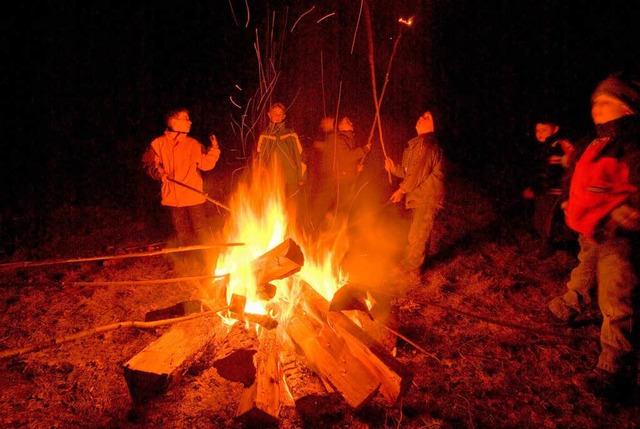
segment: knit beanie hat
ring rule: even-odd
[[[636,80],[618,73],[609,76],[598,84],[592,95],[591,99],[592,101],[598,96],[604,94],[611,96],[623,102],[636,113],[640,113],[640,80]]]

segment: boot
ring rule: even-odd
[[[573,321],[579,313],[577,309],[570,305],[564,300],[562,296],[557,296],[551,300],[548,304],[548,308],[553,317],[560,322],[569,323]]]

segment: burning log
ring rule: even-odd
[[[253,260],[252,264],[257,285],[263,285],[268,283],[273,280],[285,278],[299,271],[304,263],[304,256],[298,244],[291,239],[287,239],[279,245]]]
[[[258,350],[259,345],[257,336],[254,329],[249,329],[242,323],[236,323],[231,327],[227,328],[228,332],[216,348],[215,358],[212,365],[218,372],[220,376],[228,380],[242,383],[245,386],[249,386],[254,383],[256,375],[256,370],[253,361],[254,356]]]
[[[258,427],[273,426],[277,424],[280,406],[280,383],[281,377],[278,359],[279,347],[275,330],[263,330],[260,336],[260,345],[255,358],[256,375],[253,384],[244,388],[236,414],[237,419],[252,427]]]
[[[286,386],[288,395],[293,400],[293,404],[300,415],[305,419],[310,421],[315,417],[327,414],[332,415],[336,413],[335,409],[340,405],[340,396],[330,386],[326,384],[312,371],[311,371],[297,354],[291,351],[283,351],[280,355],[280,359],[283,376]]]
[[[320,377],[327,381],[334,389],[340,393],[348,404],[355,408],[359,408],[371,400],[377,393],[381,384],[376,375],[353,354],[342,339],[325,323],[317,320],[312,321],[301,309],[296,307],[289,318],[285,323],[286,332],[292,340],[302,352],[310,368]]]
[[[405,393],[410,386],[413,376],[410,371],[390,354],[383,345],[376,341],[341,312],[332,312],[328,315],[329,323],[348,344],[354,354],[373,371],[377,374],[382,383],[380,392],[389,405],[395,405],[400,397]]]
[[[381,382],[380,392],[389,404],[394,405],[400,396],[404,394],[412,382],[412,373],[391,355],[384,346],[377,341],[340,311],[329,311],[330,303],[315,290],[312,286],[305,282],[301,282],[301,292],[307,305],[319,318],[326,321],[346,343],[353,354],[365,364],[371,371],[375,373]]]
[[[131,395],[134,402],[144,402],[162,393],[173,383],[177,381],[184,372],[199,356],[208,344],[218,335],[222,334],[221,328],[224,328],[219,317],[215,314],[210,317],[204,317],[173,325],[168,331],[124,364],[124,375]]]

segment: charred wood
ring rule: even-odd
[[[218,372],[220,376],[228,380],[242,383],[245,387],[253,384],[255,380],[256,372],[253,359],[258,349],[259,343],[255,330],[249,329],[242,323],[235,323],[232,327],[227,327],[228,332],[224,338],[216,344],[216,350],[215,359],[212,364]]]
[[[280,353],[280,359],[282,371],[285,382],[286,394],[293,403],[297,411],[302,418],[308,421],[312,421],[316,417],[321,417],[326,414],[333,415],[338,413],[339,408],[344,406],[339,394],[330,385],[326,384],[311,370],[307,366],[302,357],[297,355],[294,351],[287,350]]]

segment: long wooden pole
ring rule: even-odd
[[[388,159],[383,139],[383,135],[380,117],[380,108],[378,96],[375,73],[374,51],[373,34],[371,16],[369,8],[368,0],[364,0],[363,4],[369,49],[368,55],[372,85],[373,96],[375,108],[375,116],[377,120],[380,142],[385,159]],[[388,170],[388,177],[389,183],[392,183],[391,174]]]
[[[226,277],[228,274],[222,275],[210,275],[194,276],[160,279],[138,280],[110,281],[79,281],[73,282],[73,286],[114,286],[137,285],[160,284],[165,284],[176,283],[186,281],[194,281],[207,279],[222,278]]]
[[[108,331],[111,331],[123,328],[152,328],[186,321],[202,317],[213,316],[222,311],[226,310],[231,306],[226,306],[221,308],[200,313],[196,313],[181,317],[148,322],[144,321],[125,321],[96,327],[66,336],[53,339],[44,343],[17,349],[11,349],[0,352],[0,359],[37,351],[64,343],[74,341],[92,335]]]
[[[397,37],[394,44],[387,68],[386,72],[385,79],[378,101],[377,109],[380,110],[382,101],[383,101],[387,86],[389,81],[389,77],[392,65],[397,49],[398,45],[403,33],[403,27],[401,26]],[[372,140],[374,132],[378,123],[379,117],[378,113],[374,118],[368,139],[367,143],[370,143]],[[366,156],[360,161],[363,163]]]
[[[195,193],[199,194],[205,197],[206,200],[228,211],[231,211],[229,207],[214,199],[210,197],[205,193],[195,188],[174,179],[167,177],[167,180],[191,191]]]
[[[59,264],[98,261],[105,260],[152,256],[180,252],[199,250],[221,247],[241,246],[245,243],[222,243],[218,244],[185,246],[183,247],[161,249],[156,251],[136,253],[102,256],[80,258],[48,260],[42,261],[30,261],[16,262],[0,264],[0,270],[7,269],[13,269],[43,266]]]

